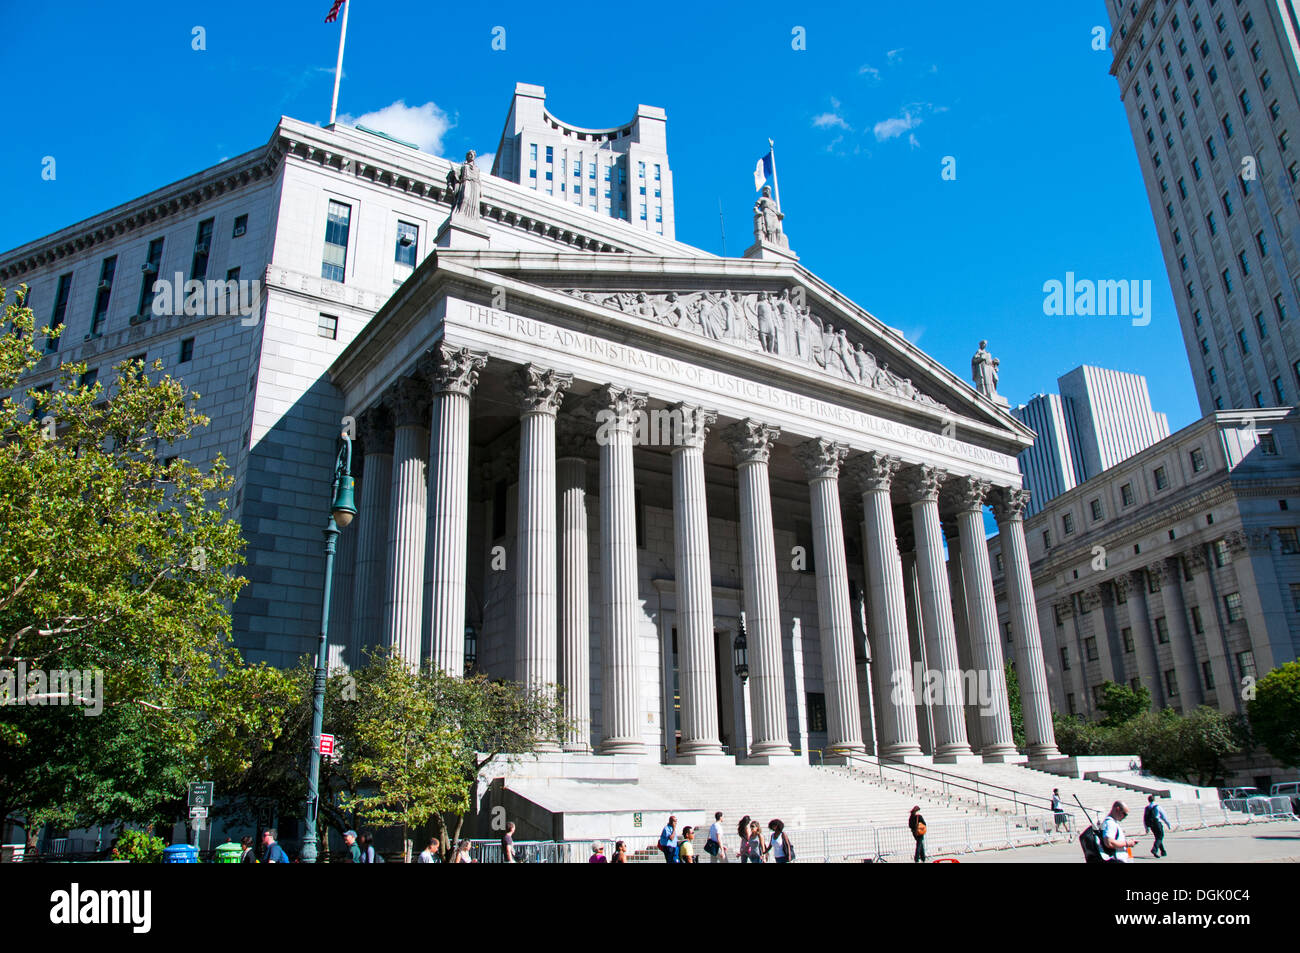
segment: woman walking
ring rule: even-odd
[[[918,804],[911,809],[908,824],[916,845],[914,855],[914,862],[926,862],[926,857],[924,843],[924,838],[927,830],[924,818],[920,813],[920,808]]]
[[[740,842],[739,853],[741,863],[748,863],[750,858],[749,853],[749,843],[751,816],[745,815],[739,823],[737,831]]]
[[[613,856],[609,862],[616,864],[624,864],[628,863],[628,857],[626,843],[621,840],[616,842]]]
[[[764,846],[761,825],[756,821],[751,821],[749,826],[748,847],[750,863],[764,863],[765,850]]]

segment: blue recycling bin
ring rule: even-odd
[[[174,863],[197,864],[199,860],[197,847],[189,844],[175,844],[164,848],[162,863]]]

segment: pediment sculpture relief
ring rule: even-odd
[[[851,342],[845,329],[836,327],[814,315],[808,307],[794,304],[788,289],[776,294],[769,292],[738,293],[733,291],[668,292],[662,293],[568,289],[564,292],[585,301],[618,310],[711,339],[729,342],[794,362],[811,365],[833,377],[857,383],[868,389],[944,409],[944,405],[920,391],[910,380],[894,373],[860,342]]]

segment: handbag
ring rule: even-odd
[[[704,846],[704,851],[711,856],[715,856],[719,853],[720,847],[719,843],[715,840],[709,839]]]

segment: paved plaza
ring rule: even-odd
[[[1138,835],[1141,843],[1133,849],[1135,864],[1300,862],[1300,821],[1264,823],[1169,832],[1164,840],[1169,856],[1156,860],[1150,856],[1151,836],[1140,833],[1140,826],[1127,832],[1131,836]],[[1040,863],[1063,864],[1083,863],[1082,853],[1077,840],[1066,843],[955,855],[961,863]]]

